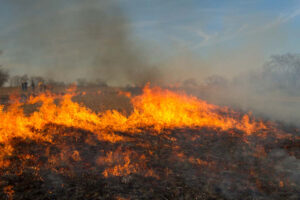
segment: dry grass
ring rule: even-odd
[[[76,89],[77,94],[73,98],[74,101],[82,104],[97,113],[102,112],[108,110],[116,110],[126,115],[128,115],[132,109],[132,106],[129,98],[123,95],[119,95],[120,88],[104,87],[80,87]],[[29,96],[34,95],[38,95],[43,92],[33,91],[30,88],[27,92],[23,92],[20,88],[5,87],[7,88],[0,88],[0,104],[9,105],[11,96],[19,98],[22,100],[26,100]],[[55,87],[50,90],[52,93],[59,94],[65,94],[67,87]],[[24,111],[28,114],[36,110],[36,105],[24,105]]]

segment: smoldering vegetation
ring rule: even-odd
[[[135,85],[142,85],[148,81],[155,82],[158,78],[160,73],[156,67],[150,63],[144,50],[140,46],[137,39],[131,38],[130,22],[120,8],[116,1],[95,0],[83,1],[78,0],[72,1],[72,5],[68,4],[68,0],[58,0],[46,1],[32,0],[28,1],[10,0],[5,0],[6,4],[11,11],[11,23],[9,28],[10,34],[14,34],[14,38],[1,41],[20,48],[12,53],[15,58],[12,63],[19,65],[19,71],[37,76],[43,76],[60,81],[74,81],[78,78],[84,78],[92,80],[100,79],[114,85],[128,84]]]
[[[208,77],[201,82],[194,79],[188,79],[182,82],[180,88],[188,92],[196,95],[212,103],[235,108],[247,112],[251,111],[255,116],[271,120],[277,120],[290,125],[299,126],[300,118],[299,114],[300,110],[300,54],[284,54],[282,55],[272,55],[269,59],[261,68],[243,73],[230,79],[226,78],[221,75],[213,75]]]

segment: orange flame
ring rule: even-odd
[[[3,106],[0,106],[0,143],[5,144],[0,155],[0,167],[10,165],[4,159],[5,155],[10,155],[14,148],[9,144],[14,137],[29,138],[33,140],[53,142],[51,135],[44,134],[33,130],[40,130],[48,124],[62,125],[68,127],[74,127],[93,132],[99,140],[113,142],[125,140],[125,138],[114,133],[115,131],[123,132],[127,132],[132,134],[139,133],[146,128],[151,130],[157,133],[163,129],[184,128],[182,127],[197,128],[206,127],[214,129],[226,130],[231,129],[237,129],[247,134],[258,133],[262,133],[268,126],[260,122],[250,119],[249,115],[245,115],[241,118],[237,117],[237,113],[228,109],[209,104],[195,97],[184,94],[176,93],[172,91],[159,88],[150,88],[148,84],[143,90],[143,94],[134,97],[130,97],[133,105],[133,111],[131,115],[127,117],[115,110],[111,110],[98,114],[84,106],[72,101],[74,95],[75,88],[70,89],[68,93],[63,96],[47,93],[43,93],[36,97],[30,97],[28,103],[33,104],[42,104],[37,110],[28,116],[24,114],[21,102],[16,102],[11,105],[5,110]],[[130,163],[130,157],[125,155],[123,158],[124,162],[114,167],[109,168],[103,172],[104,176],[114,175],[123,173],[127,174],[136,172],[136,166]],[[74,151],[72,155],[74,161],[80,161],[80,156],[78,152]],[[55,99],[61,99],[58,104]],[[199,159],[199,163],[203,164]]]
[[[134,107],[134,113],[129,117],[129,121],[134,121],[136,125],[149,126],[154,126],[157,131],[158,131],[164,128],[187,127],[207,127],[225,130],[235,128],[243,131],[249,134],[267,128],[262,122],[251,121],[248,115],[243,116],[242,120],[236,119],[232,117],[235,113],[227,108],[222,108],[205,102],[194,97],[183,94],[179,94],[168,90],[163,90],[160,88],[150,88],[146,86],[143,91],[144,93],[140,96],[134,97],[132,100]],[[221,111],[226,114],[225,116],[220,114]]]
[[[118,95],[122,96],[122,95],[127,97],[130,98],[131,98],[131,93],[130,92],[120,91],[119,90]]]

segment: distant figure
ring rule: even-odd
[[[31,86],[33,93],[35,90],[35,84],[33,79],[31,82]]]
[[[27,90],[28,85],[27,81],[22,81],[21,85],[22,87],[22,91],[26,92]]]
[[[24,83],[24,91],[27,91],[28,86],[28,82],[26,80]]]

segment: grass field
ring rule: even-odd
[[[78,103],[82,104],[97,113],[102,112],[106,110],[111,110],[113,109],[128,115],[132,109],[132,106],[129,98],[124,95],[120,94],[121,88],[105,87],[77,87],[76,90],[76,95],[74,95],[73,100]],[[0,90],[0,104],[9,105],[11,102],[10,98],[20,98],[23,102],[31,96],[35,96],[44,93],[37,90],[33,91],[30,88],[26,93],[19,88],[15,87],[2,87]],[[56,87],[48,91],[55,94],[65,94],[67,87]],[[34,110],[34,106],[28,104],[24,110],[27,114]]]

